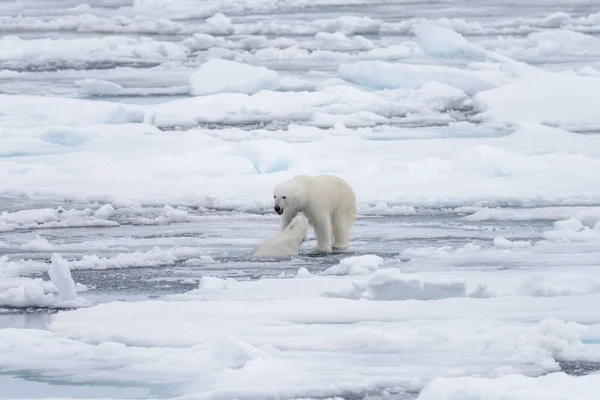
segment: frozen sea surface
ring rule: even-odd
[[[207,399],[596,400],[600,382],[600,196],[600,10],[593,0],[462,1],[270,0],[205,1],[196,0],[1,1],[0,7],[0,399]],[[249,256],[254,245],[277,234],[279,222],[271,207],[273,186],[297,174],[333,173],[349,181],[357,194],[358,214],[348,250],[327,255],[317,254],[312,230],[297,257],[263,260]]]

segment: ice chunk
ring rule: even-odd
[[[54,251],[61,247],[57,246],[51,243],[45,238],[41,237],[40,235],[36,235],[34,239],[20,246],[21,250],[34,251]]]
[[[257,67],[247,64],[221,59],[211,59],[202,64],[190,78],[190,94],[193,96],[201,96],[218,93],[226,93],[226,92],[251,94],[266,89],[274,90],[278,88],[280,84],[279,74],[262,66]]]
[[[548,240],[570,242],[587,242],[600,240],[600,231],[583,225],[579,219],[574,217],[572,217],[566,220],[557,221],[554,223],[555,229],[543,232],[542,236]],[[586,216],[586,214],[581,214],[582,216]]]
[[[512,241],[502,236],[496,236],[493,241],[494,245],[498,248],[505,249],[522,249],[527,248],[532,246],[532,243],[529,241]]]
[[[337,292],[326,292],[325,295],[335,297],[344,297],[354,299],[380,300],[384,301],[418,299],[419,300],[434,300],[455,297],[463,297],[467,296],[466,283],[462,281],[435,281],[425,280],[422,276],[407,274],[403,274],[396,268],[378,270],[365,282],[353,282],[353,286],[351,290],[344,290]]]
[[[497,83],[476,71],[471,71],[445,66],[416,65],[399,63],[390,63],[382,61],[362,61],[351,64],[342,64],[338,69],[338,75],[343,79],[361,85],[368,86],[378,89],[417,88],[432,81],[449,85],[461,90],[470,95],[497,87]]]
[[[320,29],[329,32],[342,32],[346,34],[376,34],[380,32],[382,23],[380,20],[376,20],[369,17],[361,17],[348,15],[330,19],[316,20],[312,24]]]
[[[52,281],[58,290],[59,296],[62,300],[75,300],[77,297],[77,292],[75,283],[71,275],[69,263],[62,258],[59,253],[53,253],[51,260],[51,264],[49,268],[48,273]]]
[[[124,95],[125,91],[124,87],[116,83],[104,80],[90,79],[86,79],[79,81],[74,82],[83,89],[82,90],[88,95],[95,96],[115,96]]]
[[[536,122],[556,125],[569,124],[600,123],[600,115],[597,111],[596,104],[600,103],[600,79],[596,78],[550,72],[541,72],[534,76],[528,76],[513,83],[490,90],[478,93],[475,99],[481,109],[485,110],[483,115],[503,122]]]
[[[92,214],[91,209],[82,209],[84,210],[72,209],[66,210],[61,207],[54,209],[30,209],[11,212],[10,213],[5,211],[0,214],[0,230],[6,231],[15,230],[66,227],[103,226],[118,226],[118,222],[103,219]]]
[[[5,35],[0,38],[0,65],[9,65],[23,69],[49,69],[57,65],[75,68],[87,67],[91,69],[101,63],[116,64],[121,59],[137,60],[141,62],[148,62],[184,60],[189,56],[190,50],[182,44],[169,41],[157,41],[148,37],[108,35],[92,35],[85,37],[55,38],[31,38],[23,39],[19,37],[10,35]]]
[[[77,269],[101,269],[124,268],[148,267],[173,264],[178,258],[176,254],[176,250],[164,250],[157,247],[145,252],[120,253],[112,257],[100,257],[94,254],[86,254],[82,256],[80,260],[72,261],[71,267]]]
[[[230,19],[225,15],[221,13],[217,13],[206,20],[206,25],[211,28],[209,33],[221,35],[228,35],[233,33],[234,29],[233,25]]]
[[[217,39],[213,36],[208,34],[200,33],[195,33],[193,36],[186,39],[182,42],[187,46],[192,49],[199,50],[206,50],[212,47]]]
[[[364,207],[360,209],[361,213],[368,215],[416,215],[417,213],[414,207],[410,206],[400,205],[389,205],[384,202],[379,202],[372,206]]]
[[[50,293],[46,293],[45,286],[45,282],[41,279],[38,278],[34,279],[28,279],[13,287],[1,288],[0,293],[0,306],[19,307],[44,307],[57,305],[56,299],[54,295]]]
[[[329,32],[320,32],[315,35],[315,39],[318,43],[318,49],[352,49],[361,48],[372,49],[376,46],[371,41],[361,36],[356,36],[352,38],[348,38],[343,32],[327,33]]]
[[[338,264],[331,267],[320,273],[323,275],[363,275],[374,271],[382,265],[384,261],[380,256],[374,255],[364,255],[360,256],[355,256],[342,259]]]
[[[99,218],[106,219],[110,218],[114,213],[115,211],[114,207],[110,204],[103,204],[94,214],[95,216]]]
[[[413,26],[413,31],[419,40],[425,51],[430,55],[446,57],[468,57],[481,59],[485,58],[486,51],[480,47],[470,43],[460,34],[452,30],[431,24],[421,23]]]
[[[579,219],[572,217],[566,220],[557,221],[553,224],[557,230],[568,229],[578,232],[585,228],[584,227],[584,226]]]
[[[300,267],[297,272],[296,274],[296,278],[307,278],[311,277],[312,274],[304,267]]]
[[[171,222],[186,222],[191,219],[189,215],[188,211],[184,210],[176,209],[169,205],[165,205],[162,210],[162,214]]]

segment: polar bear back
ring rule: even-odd
[[[353,189],[342,179],[336,176],[324,174],[326,175],[312,176],[300,175],[288,181],[299,187],[302,187],[306,195],[307,204],[303,205],[305,209],[322,210],[333,216],[340,213],[346,214],[350,212],[356,213],[356,198]],[[316,196],[311,194],[320,194]]]
[[[303,213],[300,213],[295,216],[287,227],[277,236],[262,243],[254,248],[253,255],[257,256],[268,257],[284,256],[297,255],[302,244],[306,238],[306,234],[309,226],[307,219]]]

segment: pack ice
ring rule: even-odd
[[[0,385],[0,398],[128,399],[215,399],[597,400],[600,383],[600,154],[600,13],[590,0],[463,1],[277,0],[196,1],[154,0],[74,2],[33,0],[0,2]],[[298,175],[334,174],[346,180],[356,193],[358,212],[349,249],[324,256],[310,252],[316,242],[311,229],[297,257],[273,260],[248,257],[254,245],[279,234],[278,218],[273,212],[272,189],[279,183]]]

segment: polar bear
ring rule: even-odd
[[[331,252],[333,248],[344,249],[349,247],[349,236],[351,228],[356,218],[356,199],[354,191],[348,183],[339,177],[331,175],[323,175],[315,176],[299,175],[276,186],[274,190],[274,211],[281,216],[281,230],[283,231],[290,221],[300,212],[304,213],[313,229],[317,239],[317,251],[326,252]]]
[[[297,255],[301,245],[306,238],[306,234],[308,229],[308,221],[304,214],[300,212],[290,222],[279,235],[260,244],[254,248],[253,255],[258,256],[274,257],[278,256]]]

